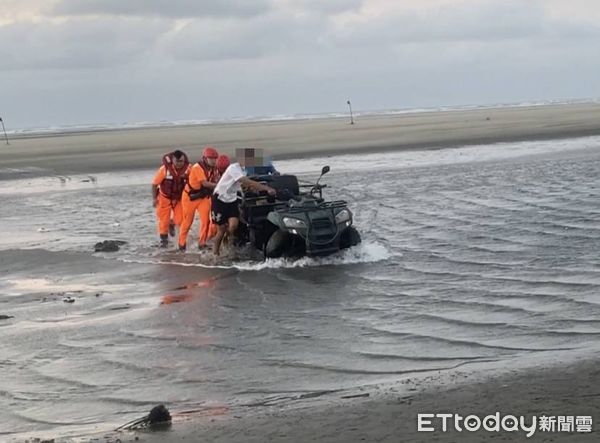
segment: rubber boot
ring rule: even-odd
[[[168,234],[161,234],[160,237],[160,247],[162,248],[166,248],[168,245]]]

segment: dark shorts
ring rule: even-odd
[[[214,224],[219,225],[223,225],[227,224],[230,218],[239,218],[239,209],[237,200],[231,203],[226,203],[218,199],[216,195],[212,196],[211,209],[211,219]]]

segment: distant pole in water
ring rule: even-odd
[[[349,107],[350,113],[350,124],[352,125],[354,124],[352,108],[350,100],[348,100],[347,103]]]
[[[9,145],[9,141],[7,135],[4,124],[3,120],[0,116],[0,122],[2,125],[3,131],[5,136],[6,144]]]

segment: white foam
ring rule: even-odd
[[[380,153],[358,153],[280,161],[276,162],[276,166],[279,170],[296,174],[317,173],[323,165],[328,164],[332,166],[332,171],[376,171],[401,169],[419,167],[495,161],[534,155],[549,154],[560,152],[575,151],[590,149],[597,149],[600,145],[600,137],[594,136],[568,139],[536,141],[501,143],[431,150],[421,150],[399,151]]]
[[[5,282],[11,286],[6,291],[7,295],[19,295],[24,292],[47,292],[51,291],[72,292],[95,291],[99,289],[99,288],[90,285],[66,283],[61,281],[55,281],[45,278],[24,278],[15,280],[11,279]]]
[[[199,267],[209,269],[236,269],[242,271],[260,271],[266,269],[285,269],[311,267],[338,265],[347,265],[363,263],[373,263],[386,260],[393,256],[384,245],[374,242],[363,242],[357,246],[330,256],[318,258],[305,257],[298,259],[268,259],[264,261],[257,261],[247,260],[221,264],[214,264],[203,262],[190,263],[185,261],[135,258],[120,258],[121,261],[129,263],[155,264],[180,266],[187,267]]]
[[[380,171],[429,166],[495,161],[526,156],[592,149],[597,149],[600,145],[600,137],[594,136],[559,140],[501,143],[432,150],[418,150],[377,153],[358,153],[279,161],[275,162],[277,169],[289,174],[317,174],[325,164],[331,165],[333,172],[354,171]],[[93,176],[87,175],[74,175],[70,177],[47,177],[29,178],[0,182],[0,195],[44,193],[51,191],[75,191],[99,188],[145,185],[151,181],[154,170],[115,172],[101,173]]]
[[[155,169],[154,170],[109,172],[94,175],[84,174],[78,174],[70,176],[46,176],[31,178],[32,177],[13,180],[0,181],[0,195],[5,194],[11,195],[16,194],[25,194],[46,193],[50,191],[78,191],[91,189],[112,187],[144,185],[151,182]]]
[[[382,261],[389,259],[392,255],[383,245],[376,243],[361,243],[360,245],[330,256],[319,258],[304,257],[296,260],[282,259],[268,259],[262,262],[245,262],[235,263],[234,267],[240,270],[249,271],[256,271],[265,269],[296,268],[333,265],[345,265],[363,263],[372,263]]]

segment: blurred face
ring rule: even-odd
[[[184,167],[185,163],[183,156],[182,158],[178,159],[174,159],[174,164],[175,168],[180,169]]]
[[[206,161],[206,163],[211,167],[215,167],[216,165],[217,158],[208,158],[207,156]]]

